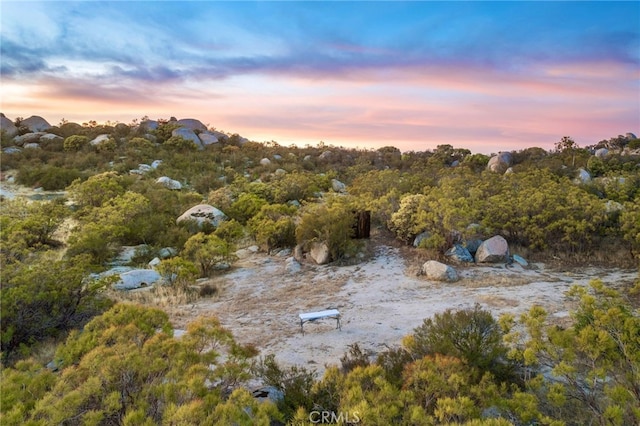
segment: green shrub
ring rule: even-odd
[[[198,148],[196,144],[192,141],[184,138],[180,136],[172,136],[164,142],[163,146],[179,151],[196,151]]]
[[[62,167],[46,165],[34,168],[32,167],[22,167],[17,173],[16,180],[19,184],[32,187],[41,187],[46,190],[63,190],[82,175],[78,170]]]
[[[499,324],[493,317],[491,312],[482,309],[476,303],[475,307],[456,311],[449,309],[442,313],[436,314],[433,318],[425,319],[422,325],[416,328],[413,335],[405,341],[407,348],[412,354],[414,358],[420,358],[427,355],[441,354],[459,358],[469,366],[478,369],[481,373],[490,372],[499,379],[512,379],[515,367],[507,361],[507,349],[503,342],[503,332]]]
[[[79,151],[88,146],[90,139],[86,136],[77,135],[73,135],[68,137],[64,140],[63,145],[65,151]]]
[[[296,211],[295,207],[282,204],[277,204],[273,205],[263,205],[259,213],[249,220],[248,225],[250,231],[254,236],[258,244],[268,251],[281,247],[292,247],[295,243],[296,239],[295,232],[296,229],[293,217]]]

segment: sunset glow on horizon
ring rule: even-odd
[[[581,147],[628,132],[640,133],[640,2],[83,2],[0,2],[0,43],[1,110],[9,119],[39,115],[55,125],[63,119],[81,123],[91,120],[128,122],[141,118],[195,118],[212,127],[260,142],[273,140],[283,145],[324,144],[372,149],[392,145],[404,151],[423,151],[444,143],[482,153],[538,147],[549,149],[564,136],[571,136]]]

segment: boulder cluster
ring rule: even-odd
[[[478,264],[497,263],[503,263],[508,264],[515,262],[524,267],[528,265],[527,261],[520,256],[510,254],[509,246],[507,241],[501,236],[497,235],[485,240],[473,240],[469,241],[464,244],[456,244],[444,254],[456,263],[474,263]],[[454,282],[458,280],[459,276],[456,270],[452,266],[433,260],[429,260],[423,264],[420,273],[429,279],[437,281]]]

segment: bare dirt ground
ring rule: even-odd
[[[637,276],[637,270],[591,268],[570,272],[554,271],[541,264],[534,264],[525,269],[517,265],[509,266],[503,265],[456,267],[462,279],[455,283],[440,283],[415,275],[420,263],[402,254],[403,250],[380,241],[370,241],[372,256],[358,265],[343,266],[303,264],[300,272],[291,274],[286,271],[285,257],[246,252],[229,273],[213,278],[209,281],[220,289],[219,295],[213,299],[201,299],[194,303],[169,309],[177,331],[199,316],[217,316],[223,325],[232,331],[238,342],[254,344],[264,355],[273,353],[282,365],[299,365],[315,369],[320,373],[330,364],[339,364],[341,356],[355,343],[373,355],[390,346],[395,346],[426,318],[450,308],[457,309],[471,307],[477,303],[497,316],[504,313],[519,314],[529,310],[533,305],[541,305],[549,312],[551,320],[567,322],[572,302],[564,294],[574,284],[585,286],[596,277],[615,287],[633,282]],[[336,308],[342,313],[342,330],[336,330],[336,320],[329,319],[304,324],[305,334],[301,333],[298,313]]]

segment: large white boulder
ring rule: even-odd
[[[421,271],[423,275],[432,280],[448,282],[454,282],[459,279],[458,275],[455,269],[450,266],[434,260],[429,260],[422,265]]]
[[[176,180],[174,180],[166,176],[162,176],[157,179],[156,182],[157,183],[162,185],[169,189],[174,190],[181,190],[182,186],[180,182]]]
[[[30,132],[40,132],[48,130],[52,127],[45,119],[39,116],[33,116],[21,121],[20,125],[28,128]]]
[[[227,219],[227,216],[220,210],[208,204],[200,204],[191,208],[185,212],[177,219],[177,224],[186,221],[194,221],[201,227],[207,223],[216,227],[225,220]]]
[[[507,241],[503,237],[498,235],[484,241],[479,247],[475,255],[476,263],[491,263],[506,262],[509,258],[509,249]]]
[[[329,248],[327,244],[323,242],[313,242],[310,248],[309,255],[316,264],[321,265],[329,263],[331,260],[331,256]]]
[[[263,158],[260,160],[260,164],[263,166],[267,166],[271,164],[271,160],[270,160],[267,158]]]
[[[113,285],[113,289],[124,290],[131,290],[149,286],[161,280],[161,277],[159,273],[152,269],[135,269],[130,271],[120,274],[120,280]]]
[[[500,153],[490,158],[490,159],[487,165],[487,169],[493,172],[500,173],[505,173],[508,168],[512,165],[513,159],[511,152],[500,152]]]

